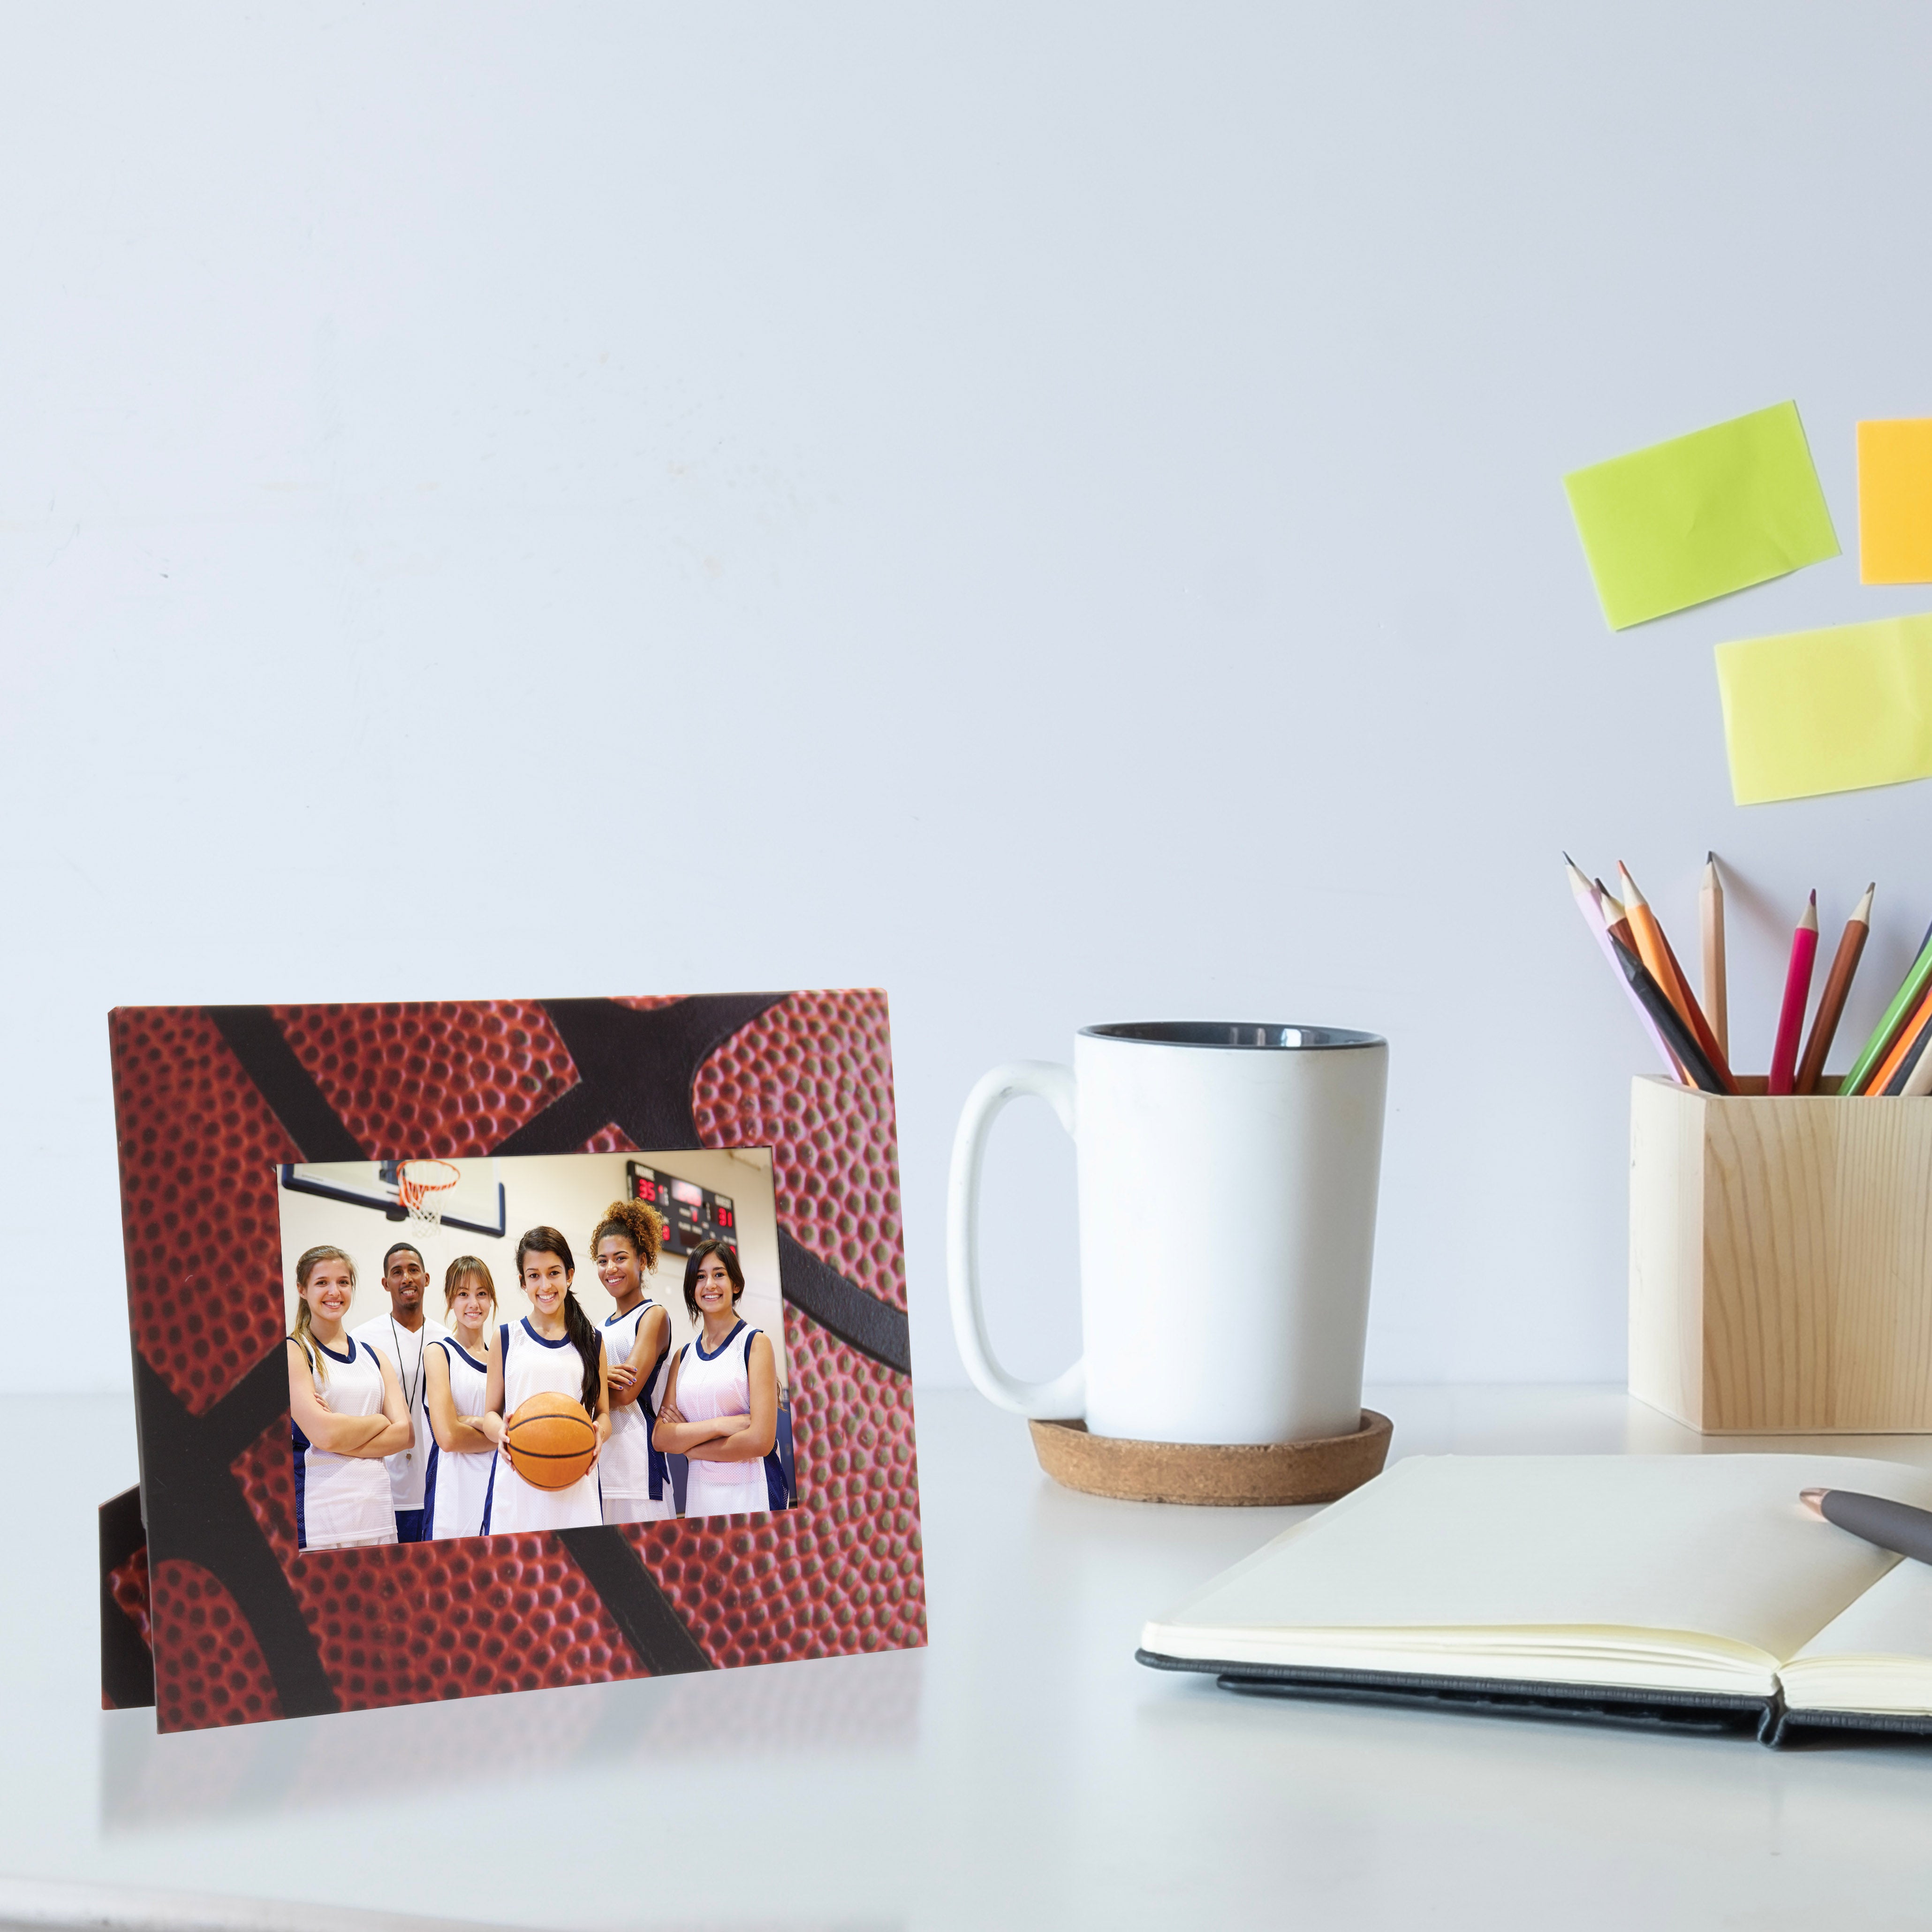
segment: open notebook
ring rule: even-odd
[[[1157,1667],[1212,1672],[1229,1688],[1271,1694],[1441,1704],[1706,1729],[1748,1725],[1773,1744],[1798,1724],[1932,1732],[1932,1567],[1898,1558],[1816,1519],[1797,1499],[1807,1486],[1858,1490],[1932,1509],[1932,1468],[1826,1455],[1722,1454],[1696,1456],[1413,1457],[1274,1540],[1144,1629],[1140,1660]]]

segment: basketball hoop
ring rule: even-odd
[[[434,1159],[399,1162],[396,1174],[399,1196],[410,1218],[422,1223],[440,1223],[440,1198],[457,1184],[460,1177],[459,1168],[453,1163]]]

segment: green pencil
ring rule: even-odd
[[[1928,938],[1885,1013],[1842,1082],[1839,1090],[1843,1095],[1856,1094],[1862,1082],[1892,1046],[1898,1030],[1932,978],[1932,934]]]

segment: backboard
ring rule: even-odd
[[[397,1162],[281,1163],[278,1176],[282,1187],[369,1208],[398,1223],[409,1219],[400,1196]],[[498,1239],[505,1236],[506,1222],[505,1195],[494,1156],[448,1162],[459,1172],[456,1184],[434,1197],[443,1225]]]

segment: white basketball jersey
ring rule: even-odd
[[[415,1437],[413,1448],[385,1459],[392,1486],[392,1508],[397,1513],[420,1509],[424,1504],[428,1451],[433,1444],[423,1390],[422,1351],[429,1342],[447,1337],[451,1331],[442,1324],[426,1317],[422,1328],[412,1333],[386,1313],[362,1323],[349,1333],[358,1342],[379,1350],[391,1363],[411,1410]]]
[[[604,1498],[645,1499],[664,1504],[659,1515],[674,1514],[671,1484],[662,1454],[651,1448],[650,1438],[669,1372],[670,1352],[668,1334],[644,1389],[634,1404],[613,1405],[610,1432],[597,1470]],[[635,1345],[638,1328],[646,1312],[657,1305],[647,1298],[630,1311],[608,1318],[603,1331],[607,1361],[613,1369],[626,1364]],[[626,1520],[647,1520],[629,1512]]]
[[[389,1482],[382,1458],[344,1456],[314,1448],[292,1420],[298,1546],[316,1550],[394,1541],[396,1530]],[[346,1353],[338,1354],[310,1338],[324,1361],[326,1378],[320,1386],[330,1413],[337,1416],[374,1416],[383,1412],[384,1387],[380,1363],[369,1349],[346,1335]]]
[[[759,1333],[740,1322],[712,1356],[703,1354],[701,1336],[686,1346],[678,1357],[675,1397],[678,1414],[687,1423],[750,1413],[748,1358],[752,1339]],[[686,1518],[770,1510],[784,1508],[784,1481],[776,1448],[761,1459],[748,1462],[708,1462],[694,1454],[688,1460],[685,1511]]]
[[[425,1479],[424,1540],[481,1534],[494,1454],[492,1450],[451,1452],[443,1450],[431,1436]],[[470,1355],[452,1335],[432,1343],[448,1360],[452,1400],[458,1414],[476,1418],[484,1414],[488,1382],[488,1363]]]
[[[500,1452],[494,1461],[486,1511],[486,1530],[490,1534],[596,1526],[603,1520],[596,1468],[564,1490],[544,1490],[523,1480],[505,1454]],[[532,1394],[550,1391],[582,1400],[584,1367],[578,1351],[567,1336],[553,1341],[538,1335],[527,1319],[500,1328],[506,1422]]]

